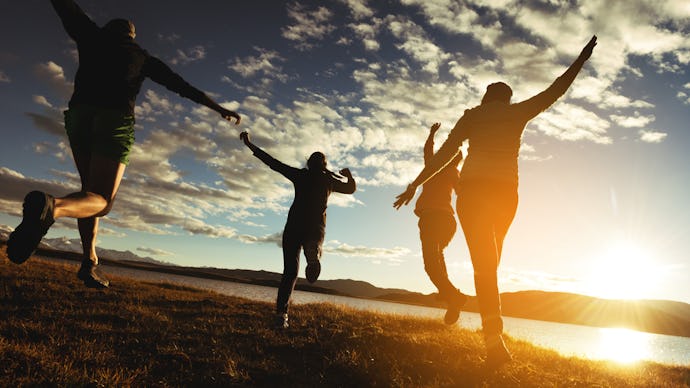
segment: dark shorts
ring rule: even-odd
[[[135,119],[133,115],[128,112],[85,105],[71,107],[64,112],[65,126],[71,147],[74,152],[87,152],[100,155],[127,165],[129,161],[129,154],[135,141],[134,130]]]

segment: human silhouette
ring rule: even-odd
[[[469,140],[468,154],[461,172],[460,190],[456,208],[469,250],[474,269],[475,286],[478,297],[484,337],[487,353],[487,366],[496,367],[512,359],[502,339],[503,325],[497,279],[497,271],[501,258],[504,239],[516,212],[518,200],[518,155],[522,134],[527,123],[551,105],[567,91],[584,64],[591,55],[597,39],[594,35],[571,66],[544,91],[520,103],[511,104],[512,89],[503,82],[489,84],[480,105],[466,111],[453,128],[445,142],[416,178],[394,202],[395,209],[408,204],[414,196],[418,186],[423,184],[445,166],[457,154],[462,141]]]
[[[444,300],[447,305],[447,311],[444,318],[445,323],[450,324],[457,322],[462,308],[467,300],[467,296],[460,292],[449,280],[444,255],[444,251],[452,239],[456,231],[455,213],[451,204],[453,191],[457,193],[459,181],[459,172],[457,168],[462,158],[462,153],[458,153],[441,171],[423,185],[421,193],[416,203],[414,212],[419,218],[418,224],[425,270],[432,282],[438,290],[440,299]],[[440,123],[434,123],[430,128],[428,136],[424,146],[423,153],[425,164],[429,163],[433,157],[434,137],[440,127]]]
[[[135,27],[129,20],[115,19],[100,27],[90,19],[73,0],[50,0],[69,36],[76,42],[79,56],[79,64],[74,83],[74,91],[64,114],[65,126],[73,156],[81,181],[81,190],[60,198],[38,191],[29,192],[24,198],[22,222],[10,235],[7,245],[7,253],[11,261],[20,264],[28,259],[56,219],[60,217],[77,218],[84,256],[77,276],[87,287],[108,288],[109,282],[95,272],[98,262],[96,242],[99,219],[110,212],[128,161],[130,150],[134,142],[134,109],[136,97],[145,78],[149,78],[184,97],[215,110],[225,119],[240,122],[239,114],[222,107],[201,91],[189,84],[160,60],[141,48],[135,41]]]
[[[322,246],[325,235],[327,202],[332,191],[352,195],[356,189],[356,183],[349,169],[343,169],[338,172],[347,178],[346,182],[337,179],[337,175],[328,170],[325,155],[320,152],[313,152],[307,161],[307,168],[301,169],[289,166],[277,160],[251,142],[248,132],[242,132],[239,137],[257,158],[292,182],[295,189],[295,196],[289,211],[282,237],[282,246],[284,266],[276,302],[276,326],[280,328],[288,328],[288,310],[290,297],[297,280],[301,250],[303,249],[307,264],[304,275],[310,283],[316,282],[321,271]]]

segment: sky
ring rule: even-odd
[[[487,85],[498,80],[510,84],[517,103],[543,90],[570,65],[593,34],[598,36],[598,46],[566,95],[526,126],[520,153],[520,204],[506,241],[499,273],[500,291],[540,290],[570,292],[609,298],[667,299],[690,303],[690,213],[687,150],[690,145],[690,2],[682,1],[621,0],[617,1],[399,0],[251,1],[83,0],[78,3],[99,26],[114,18],[129,18],[137,27],[137,43],[227,108],[243,115],[240,127],[223,120],[216,112],[188,101],[147,79],[137,99],[136,143],[112,212],[102,219],[98,245],[179,265],[282,271],[281,233],[294,192],[290,182],[261,163],[239,140],[240,131],[248,131],[256,144],[289,166],[302,167],[312,151],[324,151],[332,170],[350,167],[359,187],[354,195],[333,194],[330,198],[321,279],[357,279],[381,286],[429,293],[435,291],[423,269],[416,217],[409,206],[396,211],[391,204],[423,167],[422,148],[432,122],[443,124],[435,139],[437,149],[464,110],[478,105]],[[23,195],[35,188],[59,196],[79,190],[79,180],[64,133],[62,113],[67,108],[77,64],[76,49],[48,1],[1,1],[0,9],[0,229],[9,233],[19,222]],[[474,294],[472,266],[460,227],[445,254],[450,278],[465,293]],[[45,238],[59,248],[79,249],[75,219],[60,218]]]

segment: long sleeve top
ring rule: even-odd
[[[131,38],[124,36],[114,36],[95,24],[73,0],[50,0],[68,34],[76,43],[79,55],[79,66],[75,77],[74,91],[69,104],[88,104],[94,106],[119,110],[133,114],[137,95],[145,78],[149,78],[155,82],[178,94],[195,102],[203,104],[209,100],[203,92],[192,86],[160,60],[143,49]]]
[[[300,169],[287,165],[273,157],[252,143],[250,148],[255,156],[271,168],[291,181],[295,189],[295,197],[288,214],[287,226],[293,223],[325,227],[328,196],[333,192],[351,194],[355,192],[356,186],[354,179],[348,178],[347,182],[340,181],[324,171],[314,171],[304,168]]]
[[[444,143],[412,184],[423,184],[446,165],[458,152],[463,141],[469,140],[468,153],[461,172],[461,183],[470,180],[484,179],[518,184],[518,156],[522,134],[527,123],[550,106],[565,93],[584,64],[585,59],[578,57],[569,68],[546,89],[540,93],[520,103],[512,104],[496,101],[486,103],[465,111],[464,115],[460,118]]]

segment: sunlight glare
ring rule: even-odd
[[[649,358],[650,350],[649,336],[645,333],[640,332],[623,328],[599,328],[600,338],[599,348],[595,358],[605,359],[627,364]]]
[[[587,283],[589,294],[610,299],[646,299],[659,286],[659,270],[647,252],[634,242],[630,241],[619,241],[613,245],[594,262],[591,274]]]

